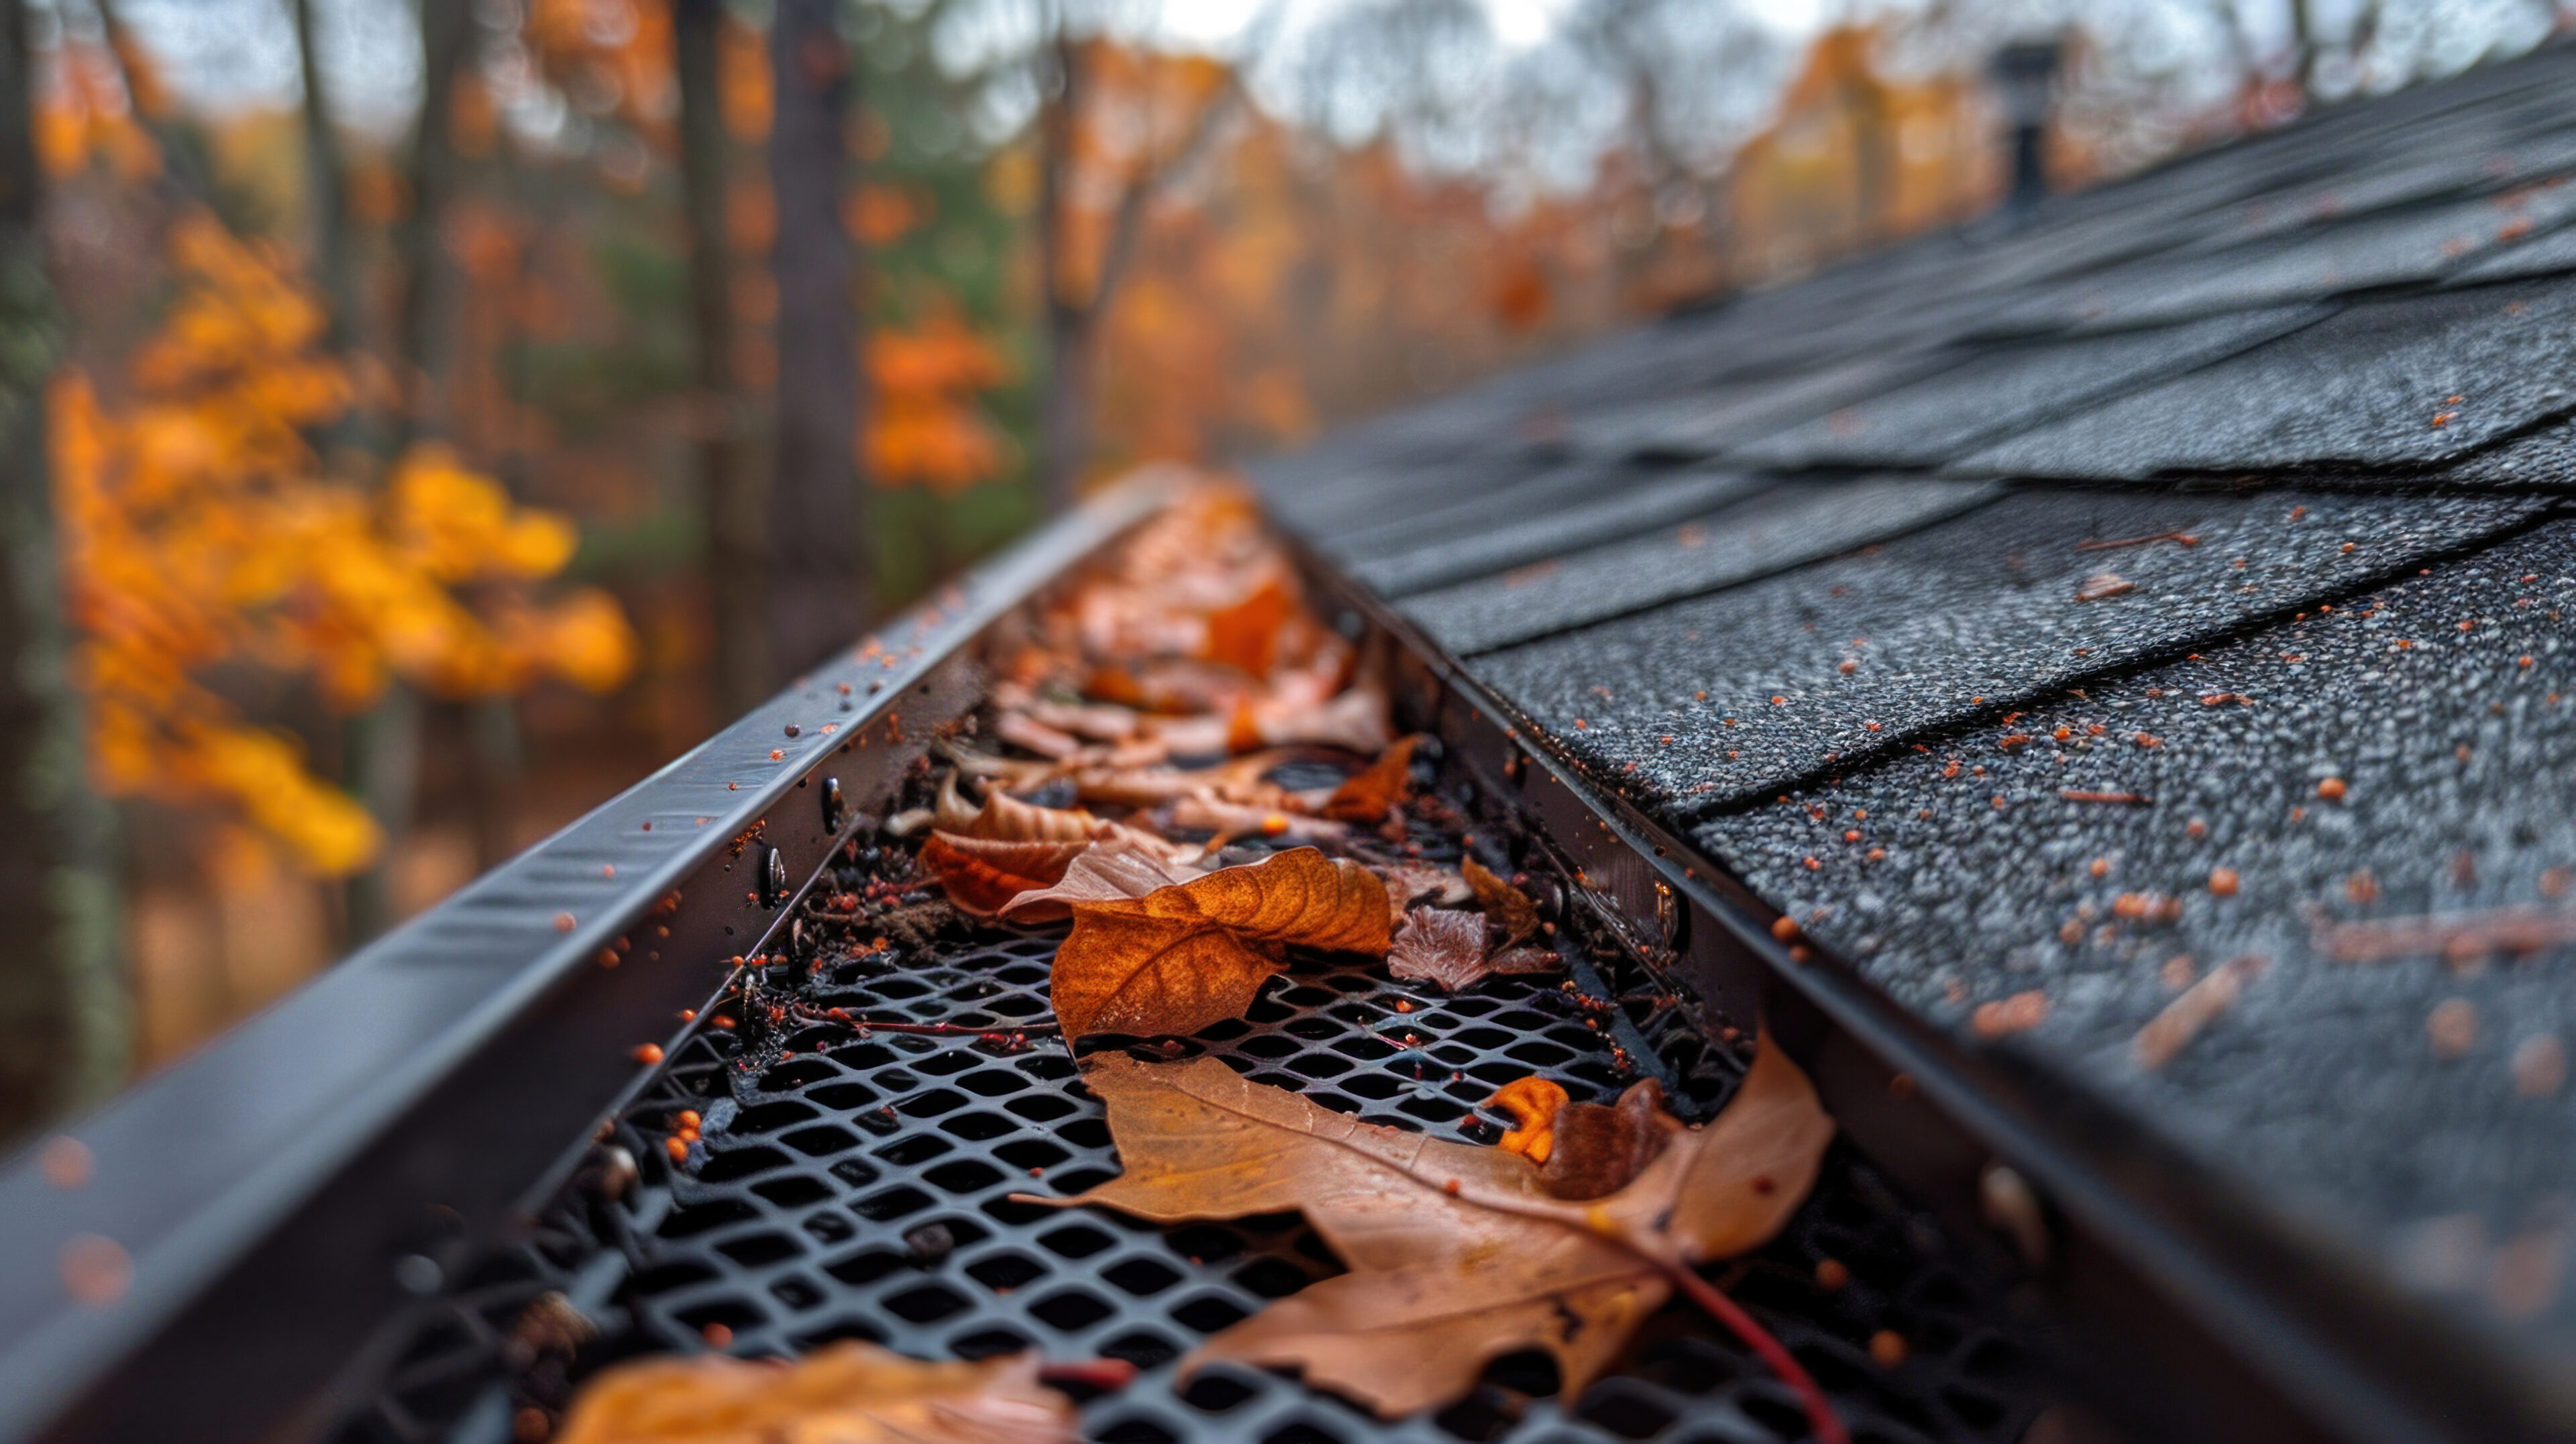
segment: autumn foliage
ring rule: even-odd
[[[178,296],[112,391],[74,368],[57,378],[50,401],[54,478],[97,784],[107,793],[216,801],[241,812],[317,873],[347,873],[369,864],[380,845],[375,823],[353,800],[309,769],[293,739],[245,720],[213,677],[244,668],[308,685],[328,711],[345,716],[371,706],[397,677],[440,697],[469,698],[512,693],[549,676],[598,692],[617,686],[632,664],[634,642],[616,603],[595,590],[541,598],[533,587],[569,561],[577,538],[567,519],[514,506],[499,485],[436,445],[413,448],[371,489],[329,471],[313,440],[361,400],[368,378],[323,349],[324,311],[281,256],[231,235],[208,214],[187,213],[171,226],[167,245]]]

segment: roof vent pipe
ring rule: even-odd
[[[1988,70],[2000,93],[2010,138],[2011,183],[2006,202],[2007,209],[2017,213],[2029,210],[2049,192],[2043,154],[2053,83],[2062,58],[2063,42],[2052,38],[2008,44],[1995,53]]]

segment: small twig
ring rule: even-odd
[[[2200,539],[2194,534],[2179,532],[2169,532],[2145,536],[2122,539],[2088,540],[2077,543],[2075,549],[2079,551],[2094,551],[2124,548],[2166,541],[2174,542],[2184,547],[2197,547]]]
[[[1821,1388],[1789,1351],[1748,1313],[1685,1264],[1662,1263],[1663,1271],[1685,1296],[1733,1332],[1800,1397],[1817,1444],[1849,1444],[1849,1436]]]
[[[2152,799],[2146,795],[2134,792],[2116,792],[2074,789],[2060,789],[2061,799],[2070,801],[2130,805],[2151,805]]]

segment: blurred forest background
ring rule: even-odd
[[[2062,41],[2043,156],[2059,188],[2543,43],[2570,18],[2545,0],[580,0],[0,0],[0,441],[8,470],[0,766],[20,782],[0,822],[5,916],[41,920],[0,941],[0,1097],[21,1126],[165,1060],[677,754],[822,654],[1126,466],[1247,457],[1660,314],[1997,209],[2011,170],[1992,57],[2011,43]]]

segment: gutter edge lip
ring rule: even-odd
[[[0,1441],[33,1436],[163,1328],[428,1092],[760,817],[996,619],[1118,534],[1169,502],[1179,473],[1149,466],[1124,478],[886,622],[699,743],[542,840],[86,1113],[52,1122],[0,1162],[0,1215],[26,1221],[0,1234]],[[395,1059],[342,1062],[284,1108],[258,1100],[274,1151],[209,1162],[211,1189],[192,1205],[148,1208],[144,1227],[119,1239],[132,1268],[124,1294],[104,1306],[73,1301],[57,1276],[57,1251],[72,1237],[113,1227],[81,1207],[119,1186],[110,1176],[66,1192],[43,1178],[39,1154],[50,1139],[70,1136],[91,1149],[96,1174],[157,1167],[171,1137],[192,1137],[186,1123],[224,1105],[219,1083],[249,1056],[293,1042],[408,973],[437,968],[461,944],[486,952],[522,944],[522,958],[492,991],[417,1031]],[[645,868],[576,903],[573,926],[490,896],[515,880],[561,887],[554,869],[578,852],[595,862],[599,842],[631,833],[645,793],[766,769],[769,780],[732,795]],[[835,684],[856,679],[885,684],[866,704],[839,718],[848,738],[814,729],[781,761],[769,762],[783,718],[836,704]],[[909,651],[893,668],[876,659]]]

